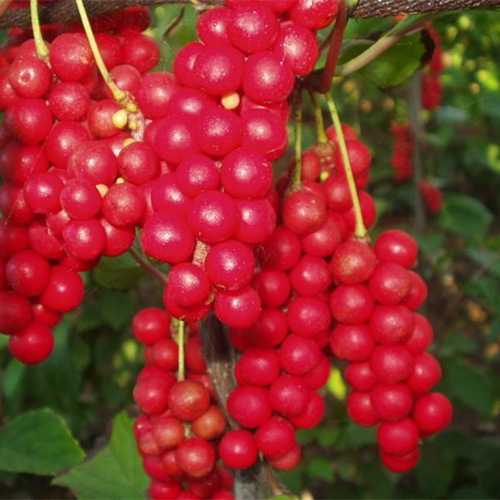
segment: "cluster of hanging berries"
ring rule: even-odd
[[[197,23],[198,41],[188,44],[174,57],[173,72],[151,72],[161,56],[156,42],[141,33],[150,23],[148,9],[134,8],[93,22],[97,45],[116,89],[98,74],[91,43],[76,24],[62,34],[52,27],[45,35],[50,42],[48,60],[38,58],[34,42],[21,32],[13,35],[3,52],[4,68],[0,74],[0,108],[6,111],[0,139],[4,151],[0,163],[4,183],[0,189],[0,303],[0,332],[10,335],[10,352],[24,363],[39,363],[51,353],[53,340],[50,328],[82,301],[84,288],[79,272],[92,269],[102,256],[116,256],[131,248],[137,228],[141,228],[140,242],[146,255],[171,266],[163,295],[165,309],[148,308],[137,314],[132,325],[135,337],[146,346],[146,365],[137,382],[133,395],[143,414],[136,420],[135,432],[146,471],[152,479],[151,498],[231,498],[231,482],[226,470],[216,465],[219,458],[230,469],[250,468],[262,456],[278,469],[289,470],[299,464],[301,452],[295,437],[296,430],[316,426],[324,415],[324,403],[317,391],[327,382],[332,354],[351,362],[345,377],[354,390],[349,398],[349,414],[360,425],[378,425],[383,464],[392,470],[408,470],[418,461],[418,440],[443,428],[451,417],[451,407],[444,396],[428,393],[441,376],[433,356],[423,353],[433,337],[429,325],[415,310],[426,297],[425,283],[410,269],[416,259],[416,244],[405,232],[386,232],[372,249],[367,241],[354,237],[361,216],[365,227],[371,227],[376,217],[375,203],[367,191],[371,154],[349,126],[327,129],[327,141],[305,152],[297,166],[274,187],[271,161],[282,155],[287,146],[288,101],[297,78],[312,72],[319,54],[315,31],[327,26],[337,17],[337,0],[227,0],[227,7],[216,7],[202,14]],[[230,341],[241,353],[235,368],[236,387],[219,406],[209,378],[196,324],[211,311],[229,328]],[[349,180],[352,171],[360,206],[358,212]],[[225,411],[241,428],[228,431]],[[190,336],[184,344],[186,321]]]
[[[413,174],[413,162],[414,140],[411,128],[408,122],[400,123],[393,121],[391,124],[390,131],[394,139],[391,160],[391,165],[394,171],[394,178],[396,182],[400,183],[410,180]]]
[[[45,35],[50,42],[49,57],[45,60],[38,56],[35,44],[29,33],[15,30],[2,51],[2,67],[0,71],[0,108],[5,112],[1,132],[2,153],[0,167],[3,183],[0,189],[0,209],[3,215],[0,223],[0,332],[10,335],[9,350],[20,361],[29,364],[41,362],[50,355],[54,342],[51,330],[60,320],[62,315],[76,309],[83,299],[84,284],[79,272],[93,268],[102,256],[116,256],[127,250],[135,239],[135,227],[144,217],[147,205],[142,185],[160,173],[160,163],[151,147],[144,143],[134,143],[129,134],[121,132],[124,107],[112,98],[103,80],[98,74],[91,48],[80,26],[50,26]],[[104,61],[119,86],[130,93],[137,89],[143,73],[153,68],[159,60],[159,50],[154,40],[140,33],[151,23],[148,8],[131,8],[117,14],[104,23],[95,22],[96,39]]]
[[[224,412],[219,408],[201,349],[201,342],[195,326],[192,333],[187,329],[181,333],[180,328],[185,328],[177,321],[177,332],[168,314],[162,309],[151,307],[138,312],[133,319],[132,328],[135,338],[145,346],[146,365],[139,375],[134,391],[134,398],[143,413],[135,420],[134,432],[145,470],[152,479],[148,493],[152,500],[172,498],[232,500],[232,477],[228,470],[217,465],[219,441],[226,431],[227,423]],[[184,342],[184,335],[188,336],[185,348],[184,366],[179,372],[178,344]],[[184,381],[184,372],[188,373]]]
[[[420,440],[445,428],[451,420],[452,408],[447,398],[440,393],[429,393],[441,378],[441,369],[436,359],[425,351],[433,339],[432,327],[424,316],[415,312],[427,297],[427,288],[422,279],[411,269],[417,257],[417,244],[411,236],[399,230],[389,230],[381,234],[373,248],[361,241],[348,241],[339,247],[332,261],[333,276],[338,285],[332,295],[333,313],[337,323],[332,331],[331,346],[336,356],[350,363],[346,371],[346,380],[353,389],[347,400],[348,413],[357,424],[365,426],[379,425],[377,435],[382,461],[387,468],[399,472],[408,470],[417,464],[419,456],[418,445]]]
[[[426,29],[434,43],[434,50],[431,60],[422,77],[422,104],[423,108],[430,110],[437,108],[441,103],[443,90],[441,80],[441,74],[444,68],[443,59],[443,54],[441,40],[437,32],[430,23],[426,23]]]

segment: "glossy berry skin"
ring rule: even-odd
[[[57,212],[61,207],[59,198],[63,186],[63,182],[57,173],[52,171],[35,174],[29,177],[24,185],[23,190],[24,197],[28,206],[34,213],[41,214],[47,214],[53,212]]]
[[[401,344],[408,340],[412,334],[413,324],[413,314],[404,306],[394,305],[396,306],[388,306],[378,305],[375,309],[370,320],[370,329],[375,339],[380,343],[386,345]]]
[[[431,355],[427,353],[422,353],[414,356],[415,367],[413,372],[406,382],[412,391],[417,394],[422,394],[432,389],[441,379],[442,375],[442,371],[438,361]]]
[[[293,88],[294,82],[294,75],[288,63],[282,63],[278,55],[268,51],[264,51],[251,55],[248,59],[245,65],[243,77],[243,90],[248,97],[257,103],[263,104],[272,103],[277,103],[286,99],[290,94]]]
[[[169,107],[172,101],[173,97],[180,87],[173,74],[166,72],[146,73],[142,78],[135,93],[136,102],[139,108],[146,118],[153,119],[163,118],[167,116]]]
[[[377,266],[369,281],[370,292],[378,303],[385,305],[397,305],[406,299],[410,292],[411,286],[411,279],[410,274],[407,269],[397,264],[389,263],[381,264]]]
[[[335,288],[330,297],[330,308],[336,321],[346,324],[362,324],[368,322],[375,308],[375,303],[369,289],[366,285],[342,285]]]
[[[138,381],[134,388],[133,394],[135,402],[138,404],[142,411],[148,414],[161,414],[168,408],[168,396],[172,383],[165,378],[155,377],[149,377]]]
[[[416,260],[418,251],[417,243],[414,238],[407,233],[400,230],[388,230],[381,234],[377,240],[374,248],[377,259],[381,262],[388,262],[398,264],[409,269],[413,266]]]
[[[249,468],[257,461],[258,455],[258,450],[253,436],[249,431],[243,430],[233,430],[224,435],[219,446],[219,453],[220,457],[227,467],[239,470]]]
[[[301,255],[301,246],[299,238],[290,230],[286,227],[278,226],[271,237],[264,244],[262,249],[263,255],[262,259],[265,267],[283,271],[290,269],[296,265],[300,259]]]
[[[174,302],[183,307],[194,307],[207,301],[210,293],[210,282],[206,275],[200,267],[190,263],[180,263],[170,269],[166,291]]]
[[[282,208],[282,213],[284,224],[293,232],[299,236],[303,236],[312,232],[320,227],[325,221],[327,216],[325,200],[312,191],[307,189],[301,189],[293,192],[285,198]]]
[[[281,365],[286,372],[292,375],[302,375],[312,371],[319,361],[321,356],[321,352],[313,340],[295,335],[289,335],[285,340],[280,347],[280,353],[279,353]]]
[[[246,385],[267,386],[273,383],[277,379],[280,374],[281,369],[279,357],[275,349],[265,348],[250,348],[243,353],[236,364],[240,383]]]
[[[51,44],[49,59],[52,70],[60,80],[74,82],[79,81],[88,75],[92,68],[94,63],[92,52],[86,38],[83,33],[66,33],[58,36]]]
[[[412,469],[416,466],[418,462],[420,457],[420,453],[419,448],[415,448],[414,450],[407,454],[402,456],[392,455],[381,450],[380,451],[380,458],[384,466],[388,469],[393,472],[399,473],[406,472]]]
[[[38,144],[45,140],[51,129],[53,122],[53,118],[49,108],[43,99],[36,98],[32,99],[28,98],[19,98],[8,108],[5,114],[4,122],[8,130],[23,143],[29,145],[33,145]]]
[[[365,282],[371,277],[376,266],[376,259],[375,255],[369,246],[364,243],[356,241],[347,241],[339,246],[336,251],[330,264],[330,268],[333,276],[338,283],[348,285],[352,285]]]
[[[326,410],[326,406],[322,396],[315,392],[311,392],[309,401],[304,412],[298,415],[288,417],[288,419],[295,427],[303,429],[310,429],[316,427],[322,420]]]
[[[200,438],[195,437],[183,441],[175,451],[175,456],[178,467],[190,477],[204,477],[213,469],[215,461],[215,452],[213,446],[206,441]]]
[[[66,251],[70,256],[81,261],[91,261],[101,256],[104,250],[106,242],[106,234],[98,219],[95,218],[82,221],[75,220],[67,224],[63,231],[63,239]]]
[[[265,269],[255,275],[253,285],[259,294],[263,307],[270,308],[276,308],[285,303],[289,296],[291,291],[291,284],[288,275],[282,271],[270,269]]]
[[[326,27],[336,16],[338,12],[338,4],[336,0],[316,0],[313,2],[306,0],[297,0],[293,5],[290,11],[290,17],[296,22],[312,30],[317,30]]]
[[[229,45],[222,45],[203,48],[195,60],[193,70],[192,77],[197,86],[209,94],[216,96],[221,96],[238,90],[242,82],[245,64],[243,55],[237,50]]]
[[[276,459],[269,461],[270,465],[278,470],[289,471],[297,467],[300,462],[302,457],[300,445],[296,444],[287,454],[280,457]]]
[[[420,431],[428,435],[438,432],[448,426],[452,419],[453,411],[450,401],[447,397],[439,393],[430,393],[422,396],[416,402],[413,410],[412,417]]]
[[[232,418],[243,427],[252,429],[260,427],[268,421],[272,415],[272,410],[268,396],[268,391],[262,387],[252,386],[242,386],[234,388],[227,400],[227,409]]]
[[[197,32],[200,39],[205,45],[221,45],[229,43],[227,28],[231,12],[230,10],[224,7],[216,7],[206,11],[201,15],[198,18],[196,25]]]
[[[48,283],[46,288],[40,299],[42,304],[49,309],[59,312],[69,312],[77,308],[83,299],[84,291],[83,279],[75,272],[63,266],[54,266],[51,270]]]
[[[167,172],[156,178],[150,185],[150,196],[151,206],[154,212],[167,211],[173,211],[180,215],[185,216],[190,206],[190,199],[180,190],[176,180],[175,174],[171,172]]]
[[[193,234],[206,243],[218,243],[231,237],[236,230],[238,221],[237,218],[237,210],[234,200],[228,195],[219,191],[207,191],[197,196],[192,202],[188,214],[188,222]]]
[[[228,24],[227,33],[230,43],[239,50],[247,54],[261,52],[271,47],[277,36],[278,30],[278,22],[275,14],[270,8],[260,2],[247,2],[239,5],[231,12]]]
[[[266,199],[258,200],[237,200],[236,203],[239,214],[239,220],[234,237],[244,243],[255,245],[261,244],[269,239],[276,227],[276,213],[270,202]]]
[[[310,396],[310,392],[304,382],[299,377],[288,375],[282,375],[272,384],[269,390],[269,400],[274,410],[284,416],[301,414],[306,409]]]
[[[102,197],[94,184],[84,179],[72,179],[67,182],[62,189],[60,195],[60,202],[62,207],[71,219],[83,220],[93,218],[100,212],[102,205]]]
[[[377,438],[380,448],[385,452],[393,455],[402,456],[412,452],[417,446],[419,438],[419,434],[418,429],[413,420],[408,417],[397,422],[390,423],[388,422],[383,422],[379,427],[377,431]]]
[[[342,234],[338,225],[331,217],[327,217],[326,221],[314,231],[302,237],[302,247],[304,252],[311,256],[322,257],[327,257],[333,254],[342,241]]]
[[[175,173],[176,182],[180,190],[188,197],[193,198],[205,191],[213,191],[217,190],[220,184],[220,175],[219,170],[211,159],[203,155],[194,155],[181,162],[178,166]]]
[[[233,328],[250,328],[257,320],[261,310],[261,305],[259,297],[256,291],[251,286],[247,286],[235,291],[220,291],[217,295],[214,305],[214,311],[217,317],[224,323]]]
[[[23,329],[32,320],[32,313],[30,304],[28,300],[10,291],[0,291],[0,299],[2,306],[0,309],[0,332],[9,335],[13,334]]]
[[[135,338],[144,345],[154,345],[157,341],[170,335],[169,330],[170,318],[164,310],[154,307],[149,307],[140,310],[134,317],[132,323],[132,331]]]
[[[192,429],[196,436],[197,436],[208,441],[221,437],[225,432],[227,424],[225,415],[218,406],[212,405],[205,413],[191,423]]]
[[[6,279],[11,289],[16,293],[24,297],[35,297],[41,295],[45,289],[49,281],[50,267],[48,260],[31,250],[26,250],[18,253],[9,259],[6,265],[5,270]]]
[[[413,356],[404,346],[390,346],[378,346],[374,351],[371,357],[370,366],[373,373],[377,379],[381,384],[395,384],[404,381],[410,376],[414,369],[415,364]]]
[[[144,224],[141,237],[142,246],[145,252],[152,257],[171,264],[179,263],[188,260],[194,249],[195,245],[195,239],[185,219],[171,212],[159,212],[147,218]]]
[[[258,429],[255,437],[258,449],[262,453],[269,459],[276,459],[288,453],[296,443],[294,430],[288,421],[280,417],[274,416]]]
[[[153,148],[146,143],[140,142],[135,142],[122,149],[118,157],[119,169],[119,174],[130,183],[138,185],[146,183],[156,177],[159,169],[159,162],[154,152]]]
[[[23,57],[18,57],[11,65],[9,69],[9,81],[16,93],[22,97],[35,98],[42,97],[49,89],[51,82],[51,75],[50,70],[43,60],[34,56],[25,56]]]
[[[313,70],[319,55],[319,48],[314,34],[308,29],[296,23],[290,21],[281,23],[280,28],[276,42],[273,47],[273,51],[280,55],[290,66],[295,75],[300,76],[308,74]]]
[[[407,385],[402,384],[384,385],[378,385],[371,394],[371,401],[374,409],[380,420],[390,422],[399,420],[409,414],[413,405],[413,401],[414,397],[412,392]]]
[[[207,390],[200,384],[196,382],[187,380],[176,383],[171,389],[169,395],[169,409],[173,415],[183,421],[192,421],[198,418],[207,410],[210,405],[210,396]]]
[[[428,293],[428,289],[426,283],[415,271],[409,270],[411,284],[410,291],[408,295],[403,302],[409,309],[413,311],[419,308],[425,301],[427,297]]]
[[[229,240],[215,245],[210,249],[207,255],[205,263],[205,272],[212,284],[224,290],[237,290],[250,283],[254,273],[255,267],[255,261],[251,247],[242,243],[237,240]]]
[[[350,363],[346,369],[345,376],[346,381],[354,390],[362,392],[369,392],[373,390],[377,384],[377,380],[370,367],[370,362],[360,362],[358,363]]]
[[[49,357],[52,351],[54,344],[54,340],[53,335],[49,327],[41,323],[32,322],[19,332],[11,336],[9,342],[9,352],[17,359],[23,363],[30,365],[37,364],[43,361]]]
[[[265,197],[268,193],[272,186],[273,178],[273,173],[270,163],[262,156],[244,148],[238,148],[226,156],[222,162],[221,171],[221,180],[224,191],[234,198],[247,199],[257,199]]]
[[[235,112],[223,108],[216,107],[206,109],[202,111],[196,122],[196,139],[202,152],[205,154],[216,157],[223,157],[232,151],[241,144],[241,127],[239,118]]]
[[[156,132],[154,140],[154,148],[157,155],[162,159],[177,164],[194,154],[199,153],[199,147],[196,141],[191,121],[187,117],[179,116],[168,116],[161,121]]]
[[[351,419],[357,424],[361,426],[368,427],[373,426],[379,423],[379,418],[373,406],[371,398],[369,393],[358,392],[354,391],[349,394],[347,401],[347,411]]]
[[[84,119],[88,111],[90,104],[90,98],[88,93],[83,84],[76,82],[67,82],[61,81],[52,87],[48,97],[48,101],[50,109],[55,118],[61,121],[73,121],[77,122]]]
[[[301,259],[297,265],[290,271],[290,278],[293,289],[297,294],[305,296],[313,296],[318,295],[325,291],[331,284],[331,277],[327,263],[323,259],[311,256],[305,255]]]
[[[334,354],[341,359],[347,360],[351,362],[358,362],[367,361],[371,357],[376,345],[375,339],[367,325],[350,325],[338,324],[333,330],[330,339],[330,346]]]
[[[414,312],[413,317],[413,328],[410,336],[405,343],[405,347],[414,354],[422,353],[430,344],[432,341],[434,336],[432,327],[428,319],[422,315]]]
[[[328,305],[323,301],[316,297],[309,297],[297,296],[290,301],[287,313],[287,320],[290,328],[295,334],[309,338],[313,338],[320,334],[327,332],[330,326],[331,320],[331,314]]]

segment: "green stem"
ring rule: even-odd
[[[145,269],[162,284],[165,285],[166,281],[166,277],[154,266],[135,249],[136,248],[131,247],[128,251],[133,258]]]
[[[295,163],[291,185],[291,190],[301,189],[302,185],[302,180],[301,176],[302,172],[302,101],[300,93],[295,102],[295,123],[294,121],[295,129]]]
[[[178,352],[178,371],[177,380],[181,381],[185,380],[185,351],[184,353],[185,345],[185,325],[184,321],[180,320],[178,322],[177,334]]]
[[[38,8],[38,0],[30,0],[30,10],[33,35],[35,43],[36,51],[38,57],[43,60],[47,60],[49,55],[49,51],[47,46],[44,40],[42,35],[39,17]]]
[[[336,76],[347,76],[355,72],[374,61],[378,57],[399,41],[407,34],[425,21],[434,17],[434,15],[428,14],[427,15],[409,16],[402,20],[366,50],[346,63],[337,67]]]
[[[318,142],[324,144],[328,142],[328,139],[326,135],[325,130],[323,115],[321,107],[318,103],[316,96],[313,92],[310,92],[310,97],[313,104],[314,111],[316,124]]]
[[[327,103],[331,114],[337,137],[344,166],[345,173],[354,210],[355,220],[355,229],[354,234],[356,238],[360,239],[366,237],[367,231],[363,219],[361,207],[358,194],[354,176],[351,165],[342,126],[334,100],[330,94],[326,94]]]
[[[118,102],[122,102],[127,98],[128,94],[117,87],[112,78],[105,64],[98,47],[84,4],[82,0],[76,0],[76,3],[83,27],[93,54],[96,64],[101,75],[112,94],[114,99]]]

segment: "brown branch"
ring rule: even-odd
[[[477,8],[490,9],[500,7],[500,0],[360,0],[350,11],[350,17],[359,18],[389,17],[400,14],[421,13],[433,13],[473,9]],[[170,4],[189,4],[192,0],[86,0],[85,5],[90,16],[96,16],[116,11],[130,6]],[[78,19],[77,9],[73,0],[62,0],[62,1],[40,8],[41,22],[45,24],[70,22]],[[0,29],[19,27],[24,28],[30,26],[29,9],[9,9],[0,19]],[[203,0],[199,3],[209,6],[223,4],[224,0]]]
[[[239,428],[236,422],[230,418],[226,408],[226,401],[229,394],[236,386],[234,375],[234,367],[236,360],[236,351],[229,342],[227,328],[219,322],[212,313],[203,322],[201,328],[201,335],[204,355],[207,361],[208,371],[216,392],[220,408],[225,412],[230,428],[235,429]],[[274,471],[266,462],[259,461],[253,467],[240,471],[235,471],[235,496],[237,500],[250,500],[270,498],[279,493],[289,493],[281,483]]]

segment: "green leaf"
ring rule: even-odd
[[[79,500],[112,499],[144,499],[149,480],[143,470],[141,460],[136,448],[136,444],[133,434],[133,421],[126,413],[122,412],[114,420],[111,438],[107,446],[86,462],[74,468],[68,473],[53,480],[54,484],[67,487],[74,491]]]
[[[445,197],[444,205],[440,215],[440,223],[444,228],[461,236],[478,239],[484,238],[492,221],[493,217],[490,211],[479,200],[465,195],[450,194]]]
[[[420,460],[415,472],[416,480],[419,490],[433,498],[439,498],[446,497],[449,488],[454,476],[455,462],[454,458],[446,454],[441,453],[433,447],[432,452],[430,449],[425,455],[425,459]]]
[[[420,33],[406,36],[371,62],[359,70],[359,73],[375,85],[382,88],[387,88],[396,86],[404,82],[418,70],[426,53],[426,48]],[[357,40],[346,46],[339,61],[342,64],[350,60],[359,55],[370,46],[368,41],[361,40]]]
[[[321,457],[312,458],[307,467],[307,474],[312,478],[316,478],[326,482],[333,482],[334,476],[331,461],[325,458]]]
[[[124,291],[129,289],[136,284],[137,281],[145,275],[145,271],[140,265],[124,256],[112,258],[103,258],[97,267],[93,270],[92,275],[93,279],[102,287],[114,290]]]
[[[0,434],[0,469],[13,472],[28,473],[39,475],[54,475],[64,469],[78,464],[84,459],[84,453],[61,417],[48,409],[43,409],[25,413],[10,422]]]
[[[446,376],[448,386],[458,400],[471,409],[479,412],[487,416],[491,409],[493,401],[492,390],[490,382],[482,372],[477,368],[459,361],[453,361],[448,364]]]
[[[439,349],[440,355],[443,356],[448,356],[458,354],[473,354],[479,351],[480,346],[478,342],[472,337],[464,334],[458,333],[453,333],[445,337]]]

